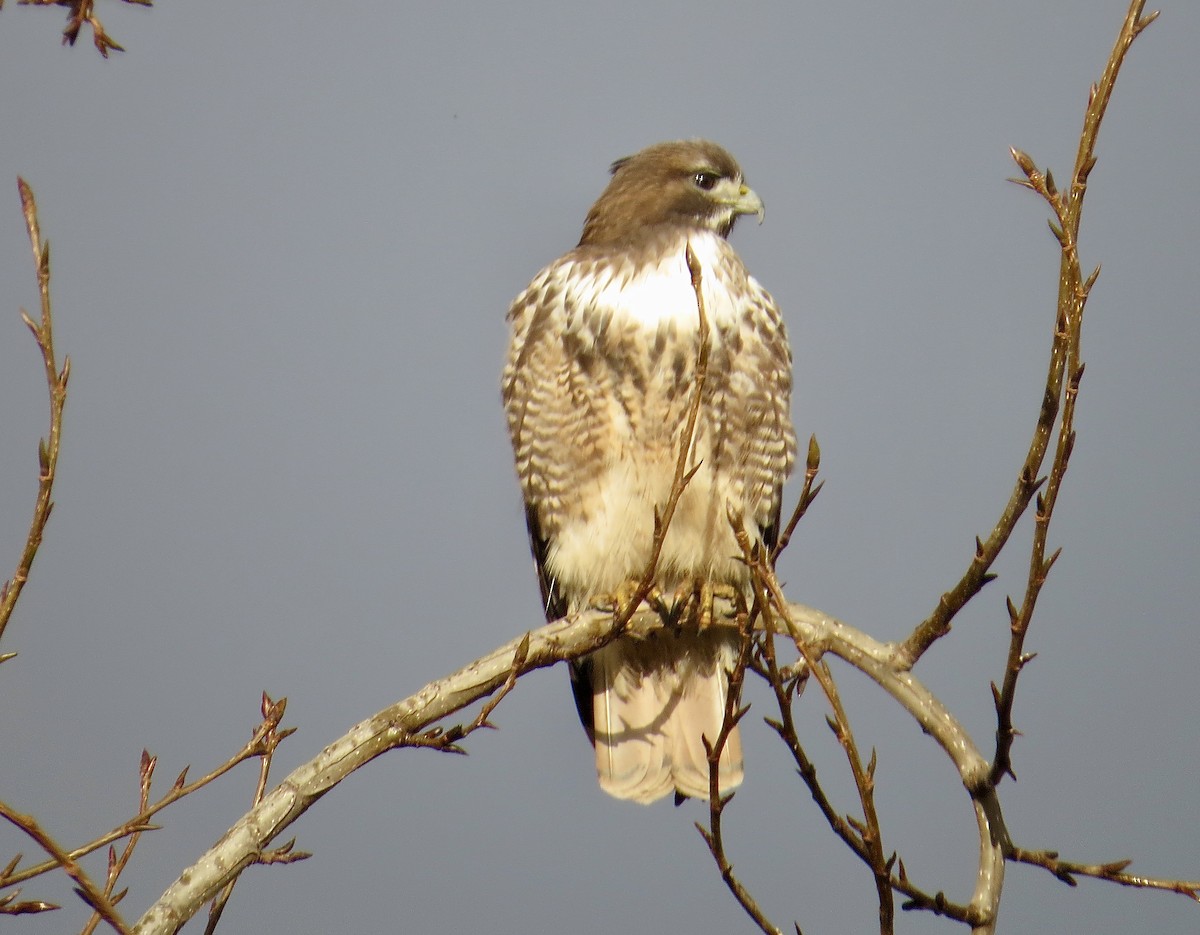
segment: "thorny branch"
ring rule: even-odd
[[[891,874],[897,856],[885,857],[882,834],[874,799],[876,756],[873,750],[869,763],[864,766],[835,681],[827,664],[790,622],[788,606],[773,568],[761,555],[747,552],[746,556],[756,588],[765,595],[764,613],[768,618],[763,656],[768,670],[778,672],[773,641],[777,620],[781,620],[804,664],[805,673],[815,677],[833,712],[827,722],[845,752],[858,793],[863,816],[862,821],[836,813],[816,781],[816,771],[802,750],[791,716],[791,692],[786,691],[786,683],[772,684],[781,717],[780,721],[766,720],[780,735],[793,755],[810,790],[830,821],[834,830],[870,868],[876,885],[881,935],[890,935],[894,930],[894,908]],[[981,845],[981,853],[985,859],[992,856],[990,848]]]
[[[754,667],[773,691],[780,719],[764,718],[765,723],[776,732],[794,759],[799,774],[807,786],[814,801],[832,829],[859,859],[870,867],[878,880],[878,863],[861,835],[861,830],[835,809],[819,781],[816,768],[802,745],[794,719],[793,706],[802,692],[809,674],[807,667],[802,663],[798,674],[790,673],[778,663],[774,645],[775,629],[769,626],[763,632],[758,659]],[[924,908],[961,922],[974,924],[979,917],[971,908],[947,900],[943,893],[927,894],[908,879],[903,862],[893,854],[884,864],[890,873],[892,861],[896,862],[898,871],[889,878],[892,889],[909,897],[903,909]],[[882,856],[882,847],[876,852]]]

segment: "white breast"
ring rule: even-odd
[[[725,240],[713,232],[703,231],[684,237],[655,265],[646,265],[638,269],[610,270],[601,276],[591,273],[576,279],[575,290],[592,308],[609,312],[616,318],[636,321],[648,330],[655,331],[663,324],[672,324],[681,331],[696,330],[699,321],[695,294],[686,261],[686,249],[689,244],[700,265],[706,316],[712,325],[736,322],[739,311],[733,304],[726,289],[716,287],[718,266],[728,268],[732,251]]]

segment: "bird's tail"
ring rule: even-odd
[[[617,798],[650,803],[670,793],[704,799],[709,797],[709,766],[703,738],[714,744],[723,723],[728,687],[728,673],[736,661],[737,636],[715,628],[703,632],[657,633],[648,639],[621,638],[588,658],[593,708],[592,728],[600,787]],[[726,741],[719,763],[718,779],[721,795],[740,785],[744,774],[740,737],[736,726]]]

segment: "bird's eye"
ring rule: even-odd
[[[706,171],[699,171],[694,174],[693,179],[694,184],[699,188],[705,191],[709,191],[713,189],[719,180],[719,176],[715,173]]]

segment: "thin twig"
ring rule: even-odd
[[[435,727],[401,740],[398,746],[410,746],[436,749],[445,752],[465,754],[465,750],[459,742],[481,728],[495,729],[495,725],[491,723],[490,716],[503,699],[515,688],[518,679],[526,672],[529,652],[529,633],[515,649],[507,678],[497,691],[486,700],[473,720],[467,724],[457,724],[447,728]]]
[[[19,888],[11,892],[0,896],[0,914],[7,915],[13,915],[36,914],[61,908],[59,905],[40,900],[17,901],[21,891]]]
[[[801,676],[789,676],[778,663],[774,646],[774,630],[767,626],[760,644],[762,652],[760,673],[774,692],[780,719],[764,718],[765,722],[781,739],[796,763],[798,773],[806,784],[814,801],[832,829],[861,861],[872,867],[872,856],[859,833],[833,805],[819,782],[816,768],[800,741],[793,714],[793,704],[802,691],[802,683],[797,684],[797,678],[807,679],[807,665],[801,665]],[[974,908],[949,901],[943,893],[929,894],[918,887],[908,878],[903,862],[893,856],[887,861],[898,867],[889,880],[892,889],[908,897],[903,909],[926,909],[960,922],[975,925],[981,921],[981,915]]]
[[[795,508],[785,528],[779,536],[770,556],[772,567],[790,542],[795,529],[824,485],[824,480],[814,487],[813,483],[819,470],[820,460],[820,448],[815,435],[810,436],[807,454],[805,474],[802,489]]]
[[[253,806],[260,804],[265,793],[275,750],[280,742],[293,731],[278,731],[286,706],[286,697],[275,702],[263,691],[260,706],[263,723],[267,728],[261,735],[259,758],[259,775],[252,801]],[[239,876],[232,879],[211,902],[204,935],[212,935],[219,923]],[[277,850],[260,854],[257,862],[261,864],[280,863],[291,863],[308,858],[311,853],[293,850],[295,840],[293,839]]]
[[[1200,881],[1172,880],[1138,876],[1123,872],[1133,861],[1121,860],[1098,864],[1085,864],[1061,860],[1055,851],[1034,851],[1013,847],[1009,855],[1009,860],[1041,867],[1072,887],[1077,885],[1076,876],[1083,876],[1131,887],[1161,890],[1180,894],[1200,903]]]
[[[120,935],[128,935],[129,930],[107,894],[95,884],[83,869],[40,825],[34,817],[16,812],[0,801],[0,816],[18,828],[38,844],[77,884],[75,892],[90,906]]]
[[[116,884],[121,874],[127,866],[144,828],[140,828],[127,838],[119,856],[113,846],[109,846],[107,874],[103,892],[115,905],[119,903],[124,893],[113,895]],[[149,805],[149,797],[152,778],[156,763],[156,759],[143,749],[139,773],[139,804],[141,812],[145,812]],[[81,935],[91,935],[103,919],[99,911],[95,910],[81,931]]]
[[[1039,477],[1060,408],[1064,403],[1064,385],[1077,387],[1082,372],[1077,360],[1079,316],[1087,289],[1081,290],[1078,276],[1071,280],[1069,266],[1079,267],[1075,247],[1087,177],[1095,163],[1094,150],[1096,137],[1118,73],[1133,40],[1158,16],[1155,12],[1143,17],[1144,0],[1134,0],[1099,84],[1092,87],[1070,191],[1066,199],[1053,189],[1053,177],[1038,173],[1031,159],[1015,149],[1012,154],[1028,178],[1023,183],[1034,189],[1040,183],[1053,194],[1048,198],[1060,218],[1050,226],[1063,248],[1058,309],[1044,394],[1030,445],[1013,490],[999,519],[986,541],[976,538],[975,553],[959,581],[941,596],[936,607],[899,648],[899,658],[910,668],[932,644],[948,632],[954,615],[995,576],[989,571],[1044,479]],[[1088,279],[1088,289],[1095,278]]]
[[[707,829],[698,821],[695,826],[705,842],[727,887],[746,913],[765,935],[782,935],[782,931],[772,923],[749,891],[735,873],[725,847],[722,822],[724,811],[734,797],[733,791],[722,797],[720,789],[720,761],[730,736],[749,709],[748,705],[743,707],[740,700],[746,671],[754,644],[753,625],[757,610],[741,611],[739,629],[740,639],[738,656],[733,669],[729,672],[724,714],[717,738],[711,744],[708,738],[702,738],[708,759],[709,781],[709,821]],[[748,546],[748,538],[741,516],[731,517],[731,525],[740,542],[744,540]]]
[[[706,383],[711,341],[702,289],[702,268],[689,243],[685,246],[685,259],[692,287],[697,300],[698,330],[698,345],[693,397],[690,402],[684,426],[680,436],[678,453],[670,491],[661,511],[655,509],[654,530],[648,562],[630,599],[621,606],[614,607],[613,634],[619,635],[648,596],[655,588],[657,567],[665,540],[679,500],[700,465],[688,466],[695,443],[695,436]]]
[[[51,496],[56,475],[65,402],[70,370],[70,358],[64,359],[61,371],[57,367],[53,342],[53,325],[50,295],[50,245],[42,240],[34,195],[28,184],[18,177],[18,188],[33,254],[40,296],[40,322],[36,322],[21,308],[21,317],[32,333],[42,355],[50,403],[49,431],[47,437],[39,442],[39,486],[33,517],[22,554],[12,578],[0,588],[0,638],[2,636],[29,575],[33,561],[41,544],[44,530],[53,508]]]
[[[848,817],[846,821],[853,827],[862,848],[853,848],[871,869],[876,884],[881,935],[890,935],[894,930],[894,905],[890,880],[892,861],[885,857],[880,826],[874,800],[874,776],[876,760],[873,752],[869,765],[864,766],[835,681],[826,663],[818,657],[794,630],[791,634],[796,648],[805,662],[807,669],[816,679],[830,705],[833,715],[827,722],[845,752],[858,793],[863,813],[862,823]],[[772,566],[764,559],[761,551],[747,548],[748,541],[743,541],[744,559],[750,569],[756,592],[765,593],[769,607],[764,612],[786,614],[786,602]]]
[[[187,782],[188,767],[182,771],[169,791],[124,824],[87,844],[67,852],[67,856],[73,861],[114,842],[146,830],[156,830],[157,826],[150,824],[150,819],[160,811],[211,783],[243,762],[259,756],[274,734],[279,740],[294,733],[294,729],[278,730],[278,721],[266,717],[256,728],[249,742],[225,762],[206,775],[190,783]],[[7,888],[57,869],[61,864],[55,860],[50,860],[17,871],[12,863],[5,873],[0,873],[0,888]],[[143,750],[139,775],[148,783],[158,760]],[[273,707],[273,713],[281,719],[286,699],[282,699]]]
[[[1035,520],[1024,597],[1018,610],[1009,598],[1007,605],[1010,627],[1010,643],[1002,686],[991,685],[997,717],[996,746],[990,778],[997,785],[1006,774],[1015,778],[1011,760],[1011,747],[1017,733],[1012,719],[1018,676],[1034,655],[1024,653],[1024,643],[1041,590],[1061,550],[1046,557],[1048,529],[1075,442],[1074,416],[1084,365],[1081,359],[1081,329],[1083,312],[1091,289],[1100,274],[1099,266],[1084,281],[1078,254],[1078,238],[1087,179],[1096,162],[1095,149],[1097,135],[1121,65],[1134,39],[1156,18],[1157,12],[1143,18],[1144,0],[1135,0],[1131,5],[1099,83],[1091,88],[1068,194],[1060,193],[1050,172],[1040,172],[1030,157],[1014,149],[1012,155],[1025,177],[1018,182],[1041,195],[1057,218],[1049,225],[1061,248],[1056,340],[1065,343],[1064,384],[1057,444],[1044,489],[1036,498]]]

